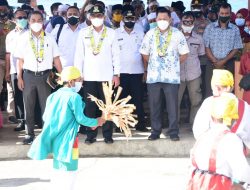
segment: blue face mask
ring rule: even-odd
[[[72,90],[77,93],[78,92],[79,92],[82,86],[82,82],[75,82],[75,86],[70,88],[72,89]]]
[[[239,26],[244,26],[245,22],[245,19],[243,18],[236,18],[235,21],[236,25]]]
[[[248,27],[245,27],[244,30],[246,33],[250,34],[250,31]]]
[[[16,21],[16,25],[20,28],[22,29],[26,28],[28,23],[27,19],[17,19]]]
[[[157,22],[152,22],[154,23],[150,23],[150,29],[156,28],[157,26]]]

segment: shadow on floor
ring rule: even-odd
[[[25,185],[30,183],[43,182],[50,182],[50,180],[48,179],[32,178],[9,178],[7,179],[0,179],[0,187],[16,187]]]

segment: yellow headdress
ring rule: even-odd
[[[61,78],[59,82],[58,80],[58,84],[63,84],[63,82],[67,82],[71,80],[77,79],[77,78],[81,77],[81,73],[80,72],[76,67],[72,66],[67,66],[69,67],[65,67],[62,71],[61,74],[56,74]]]
[[[211,79],[211,84],[212,86],[216,85],[223,86],[228,86],[233,87],[234,85],[234,79],[232,73],[227,70],[221,69],[214,69],[213,72],[212,81]]]

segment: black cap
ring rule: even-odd
[[[133,6],[129,5],[124,5],[122,11],[123,16],[135,16],[135,14]]]
[[[116,4],[112,6],[112,11],[118,10],[122,10],[123,8],[124,7],[120,4]]]
[[[172,7],[182,12],[184,12],[184,11],[186,8],[183,3],[182,1],[178,1],[176,2],[172,2],[171,7]]]
[[[89,12],[91,13],[89,14],[98,14],[99,13],[104,14],[104,8],[103,7],[99,5],[96,5],[92,7]]]
[[[0,6],[9,6],[8,1],[6,0],[0,0]]]

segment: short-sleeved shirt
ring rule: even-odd
[[[13,30],[9,33],[8,34],[6,37],[6,53],[10,53],[10,74],[14,74],[17,73],[17,69],[16,65],[17,61],[17,57],[14,56],[14,54],[18,45],[18,44],[20,41],[20,36],[27,30],[19,31],[15,29]]]
[[[44,58],[42,62],[40,64],[36,59],[35,54],[33,51],[30,40],[30,29],[21,35],[20,38],[20,42],[16,51],[15,54],[16,57],[24,60],[23,69],[26,69],[35,72],[43,71],[47,70],[52,69],[53,64],[53,60],[54,58],[60,56],[59,49],[54,38],[49,34],[45,34],[44,39]],[[32,37],[35,42],[36,48],[38,48],[38,53],[40,49],[40,43],[41,39],[36,37],[32,35]]]
[[[200,63],[199,56],[204,55],[205,53],[205,49],[204,42],[202,36],[194,32],[193,31],[191,35],[187,40],[187,42],[189,47],[190,53],[189,53],[186,61],[182,64],[181,65],[181,81],[190,81],[200,77],[201,73]]]
[[[177,28],[169,27],[172,31],[172,36],[170,42],[166,51],[166,56],[160,57],[157,52],[156,37],[155,32],[159,28],[154,28],[147,32],[144,38],[142,45],[140,49],[140,53],[144,55],[149,55],[149,59],[147,71],[148,71],[147,79],[147,83],[155,83],[159,82],[163,83],[180,84],[180,61],[179,56],[189,53],[189,50],[187,42],[182,32],[180,32]],[[160,40],[161,48],[168,35],[168,32],[160,35]]]
[[[243,46],[240,34],[238,27],[231,23],[228,23],[228,24],[226,28],[221,28],[218,22],[219,21],[212,23],[207,26],[204,33],[203,38],[205,42],[205,47],[210,48],[215,58],[220,59],[224,59],[231,51],[235,49],[239,49],[243,48]]]
[[[143,40],[144,34],[142,31],[135,30],[135,28],[129,35],[126,31],[123,26],[116,30],[117,38],[119,46],[120,52],[120,73],[133,74],[137,74],[144,73],[144,68],[141,54],[140,54],[139,50]]]

